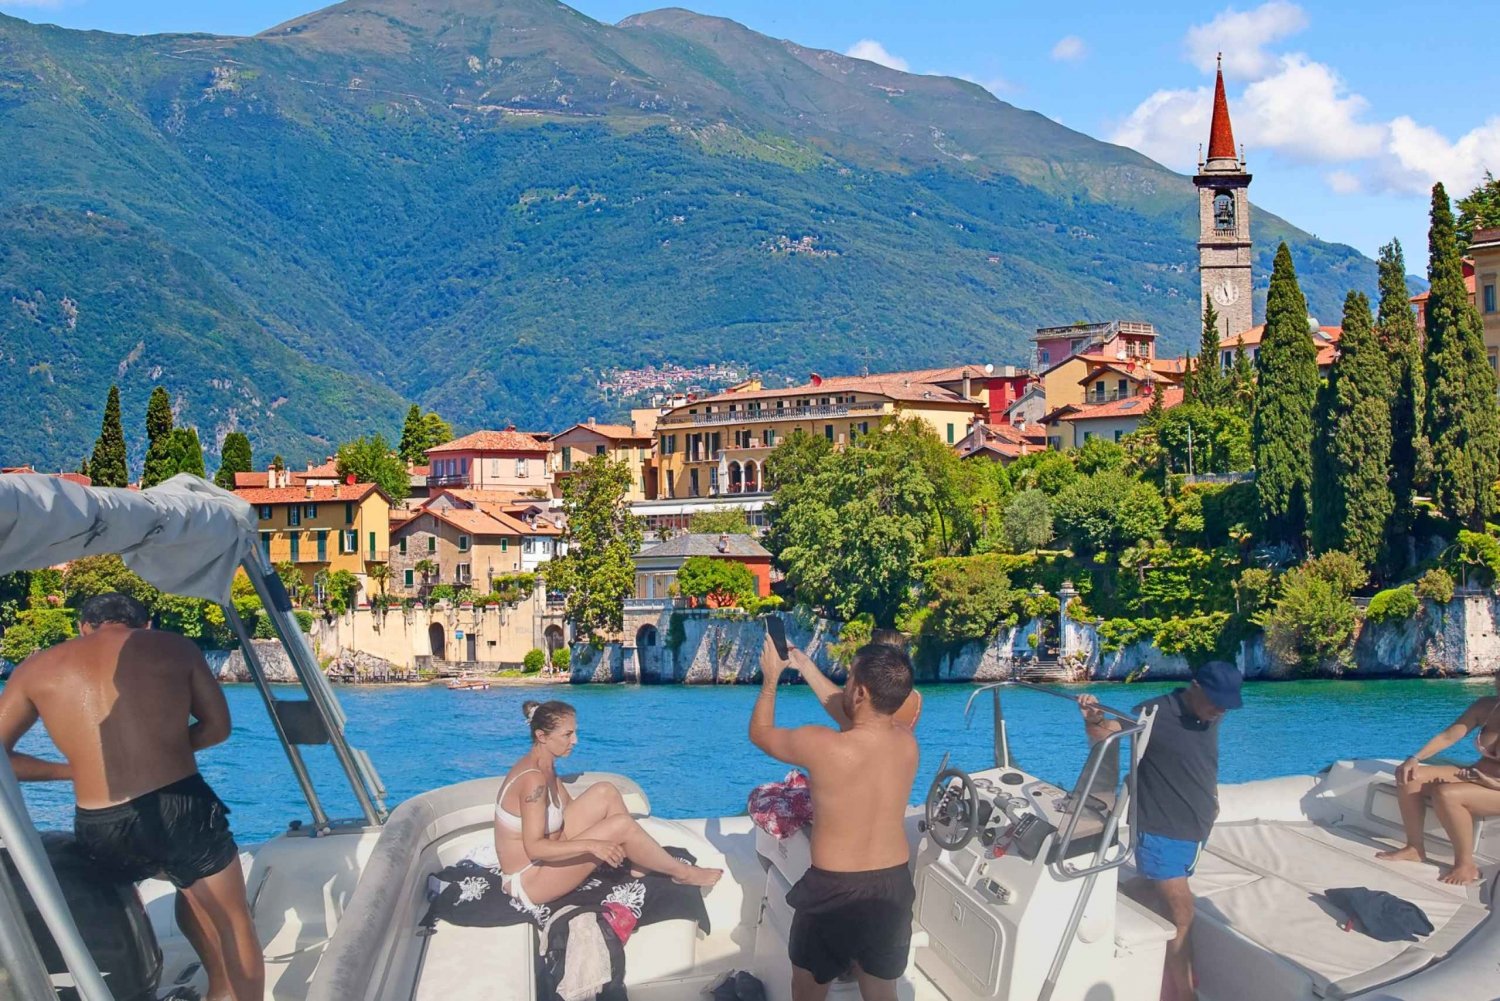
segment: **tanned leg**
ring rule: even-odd
[[[175,915],[178,926],[200,959],[208,979],[205,1001],[231,1001],[230,985],[218,936],[208,923],[206,916],[198,912],[192,900],[186,893],[179,891],[175,895]]]
[[[1424,828],[1427,799],[1435,789],[1448,782],[1457,781],[1458,766],[1418,766],[1411,781],[1399,784],[1397,794],[1406,842],[1401,848],[1378,852],[1375,856],[1380,859],[1406,861],[1426,861]]]
[[[683,884],[706,887],[714,885],[722,875],[722,870],[705,868],[691,865],[673,856],[664,849],[628,814],[615,814],[580,834],[579,838],[609,840],[621,844],[629,860],[642,868],[669,876],[675,881]]]
[[[1446,783],[1433,792],[1434,810],[1447,833],[1454,850],[1454,866],[1439,879],[1443,882],[1456,885],[1472,883],[1481,877],[1473,856],[1474,818],[1500,815],[1500,790],[1494,790],[1469,782]]]
[[[601,782],[591,786],[564,807],[563,836],[567,841],[582,836],[579,832],[589,829],[608,817],[618,815],[629,815],[618,789],[611,782]]]
[[[235,858],[224,870],[199,880],[183,891],[191,898],[191,906],[205,918],[204,924],[217,935],[233,1001],[264,1001],[264,960],[246,897],[244,878],[239,859]]]
[[[1191,967],[1191,949],[1190,932],[1195,912],[1194,900],[1186,877],[1155,881],[1155,888],[1162,905],[1165,917],[1172,922],[1176,930],[1174,938],[1167,943],[1163,977],[1162,1001],[1192,1001],[1196,998]]]
[[[830,984],[819,984],[811,971],[793,966],[792,991],[793,1001],[824,1001],[829,990]]]
[[[860,990],[862,1001],[897,1001],[897,981],[878,978],[867,973],[859,964],[855,963],[853,968]]]

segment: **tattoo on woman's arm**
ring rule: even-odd
[[[526,796],[524,802],[530,803],[535,802],[543,798],[546,793],[546,789],[545,785],[539,785],[536,789]]]

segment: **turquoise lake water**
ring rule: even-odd
[[[495,688],[484,692],[452,692],[437,686],[338,688],[352,741],[369,753],[390,791],[389,805],[436,786],[503,772],[527,747],[528,736],[519,707],[525,699],[558,697],[576,705],[581,742],[564,769],[616,771],[629,775],[645,789],[656,815],[667,817],[740,815],[753,785],[780,778],[788,769],[750,746],[746,726],[758,689],[752,686]],[[1469,702],[1494,690],[1490,680],[1384,680],[1263,683],[1245,686],[1245,708],[1226,717],[1221,736],[1221,782],[1230,783],[1288,774],[1315,772],[1341,757],[1405,757],[1458,715]],[[201,770],[231,808],[234,833],[244,844],[265,840],[309,815],[255,690],[246,684],[225,687],[235,722],[231,740],[200,755]],[[1016,763],[1043,777],[1071,785],[1084,759],[1086,746],[1077,710],[1066,702],[1032,691],[1005,689],[1005,709]],[[963,709],[973,687],[951,685],[924,687],[924,711],[917,730],[923,754],[914,801],[924,790],[946,752],[958,766],[975,769],[992,764],[989,696],[977,701],[972,726],[964,727]],[[352,816],[357,811],[329,749],[310,747],[306,753],[332,816]],[[71,828],[71,785],[34,784],[25,791],[39,827]],[[1108,705],[1123,709],[1175,686],[1160,684],[1071,686],[1069,693],[1092,692]],[[787,725],[825,721],[809,690],[795,685],[780,692],[777,720]],[[50,756],[51,746],[39,725],[18,749]]]

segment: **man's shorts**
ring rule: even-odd
[[[1139,833],[1135,850],[1135,865],[1140,875],[1151,880],[1161,881],[1192,876],[1195,869],[1203,846],[1201,842],[1176,839],[1148,833]]]
[[[76,809],[75,834],[80,844],[107,877],[132,884],[149,878],[165,878],[181,889],[225,869],[239,854],[227,822],[229,810],[197,773],[122,804],[100,809]]]
[[[910,947],[912,914],[915,892],[909,868],[902,865],[885,869],[854,872],[834,872],[811,867],[787,895],[787,903],[795,909],[789,940],[789,957],[794,966],[811,972],[818,984],[825,984],[847,972],[856,961],[865,973],[882,980],[896,980],[905,972]]]

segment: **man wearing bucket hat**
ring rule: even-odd
[[[1134,792],[1136,799],[1135,864],[1149,894],[1154,894],[1163,915],[1173,922],[1177,934],[1168,945],[1162,999],[1194,999],[1189,936],[1195,907],[1188,882],[1217,815],[1218,745],[1219,722],[1227,711],[1240,708],[1242,675],[1236,665],[1216,660],[1200,667],[1190,685],[1139,704],[1133,711],[1138,715],[1152,705],[1157,709],[1154,725],[1140,764]],[[1117,730],[1121,723],[1106,716],[1093,696],[1085,695],[1078,699],[1091,743]]]

